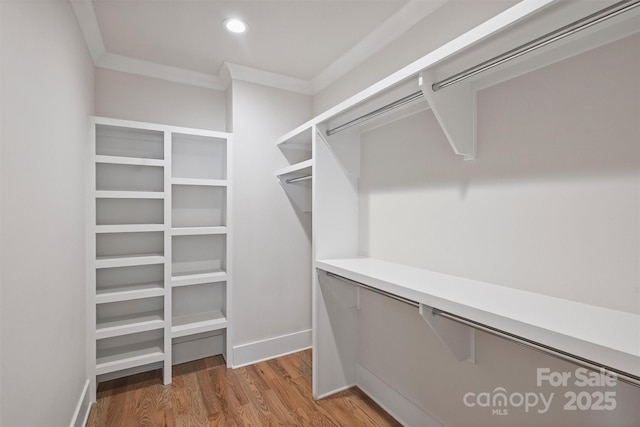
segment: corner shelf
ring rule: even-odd
[[[224,314],[219,309],[207,312],[199,313],[193,313],[181,316],[177,316],[173,318],[172,323],[173,325],[171,329],[172,337],[175,338],[222,329],[227,327],[227,320]]]
[[[150,331],[151,330],[164,328],[163,310],[156,310],[156,311],[109,317],[98,321],[96,327],[96,339],[102,339],[125,335],[134,333]]]
[[[95,374],[100,375],[112,372],[133,368],[163,361],[165,356],[163,349],[163,339],[141,342],[97,351],[96,357]]]
[[[104,268],[122,267],[131,266],[138,266],[156,264],[161,264],[165,262],[165,256],[160,254],[138,254],[140,255],[122,256],[105,256],[96,258],[95,263],[95,267],[99,269]]]
[[[227,226],[214,226],[212,227],[173,227],[171,230],[171,234],[174,236],[203,235],[210,235],[227,234]]]
[[[456,315],[501,331],[552,347],[587,360],[640,377],[640,315],[628,313],[478,281],[410,267],[369,258],[322,259],[315,262],[317,268],[418,303],[428,308],[432,308]]]
[[[227,180],[205,179],[183,178],[171,178],[171,185],[180,185],[203,186],[224,187],[228,186]]]
[[[171,286],[176,287],[194,285],[207,283],[222,282],[227,280],[227,272],[220,270],[213,270],[213,271],[197,273],[181,274],[177,274],[171,277]]]

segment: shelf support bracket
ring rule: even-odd
[[[462,82],[437,92],[432,91],[432,85],[436,79],[427,71],[422,71],[419,76],[419,86],[451,146],[456,154],[464,156],[464,160],[476,160],[476,94],[470,82]]]
[[[461,324],[434,314],[432,307],[421,304],[419,306],[419,312],[421,316],[436,334],[439,338],[449,349],[459,361],[468,361],[475,364],[475,350],[476,332],[474,328]]]

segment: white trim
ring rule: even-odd
[[[97,64],[106,52],[106,50],[96,17],[93,2],[89,0],[71,0],[70,2],[75,14],[94,64]]]
[[[261,362],[290,354],[311,348],[311,329],[245,344],[239,345],[233,347],[233,369]]]
[[[375,375],[358,364],[356,368],[357,386],[388,413],[403,425],[409,427],[445,427],[445,426],[406,397]]]
[[[91,404],[88,391],[89,389],[90,380],[87,379],[84,386],[77,404],[73,415],[70,423],[70,427],[80,427],[85,426],[90,412]]]
[[[312,93],[316,94],[333,83],[408,31],[413,26],[445,4],[448,0],[427,1],[421,0],[409,0],[407,3],[375,29],[313,78],[310,83]]]
[[[254,83],[276,88],[298,93],[310,95],[314,94],[309,81],[262,70],[250,67],[229,63],[225,63],[223,67],[228,71],[231,80],[237,80]]]
[[[203,73],[177,67],[165,65],[117,54],[106,52],[95,65],[96,67],[134,74],[185,84],[221,91],[225,90],[226,86],[218,76]]]
[[[402,35],[414,25],[449,0],[426,1],[421,0],[410,0],[402,7],[375,29],[318,74],[310,81],[254,68],[225,62],[218,75],[203,73],[179,67],[165,65],[109,52],[106,49],[97,19],[93,2],[89,0],[70,0],[73,9],[94,63],[95,67],[134,74],[221,91],[226,90],[232,79],[250,82],[307,95],[314,95],[331,84]]]

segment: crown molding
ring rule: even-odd
[[[224,91],[233,80],[245,81],[303,94],[314,95],[334,82],[406,32],[411,27],[449,0],[410,0],[394,14],[310,81],[241,65],[224,62],[218,75],[203,73],[178,67],[170,66],[113,53],[107,51],[100,30],[92,0],[70,0],[89,51],[96,67],[134,74],[216,90]]]
[[[448,0],[427,1],[421,0],[409,0],[405,5],[364,38],[317,75],[310,82],[310,86],[313,93],[317,93],[330,85],[405,33],[410,28],[445,4]]]
[[[185,84],[216,90],[224,91],[228,85],[221,78],[217,76],[176,67],[165,65],[107,52],[101,58],[95,67],[130,73]]]

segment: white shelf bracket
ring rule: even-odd
[[[476,160],[476,93],[473,89],[471,83],[463,81],[436,92],[432,91],[432,85],[435,81],[434,77],[427,71],[422,71],[419,76],[419,85],[422,92],[455,153],[464,156],[464,160]]]
[[[475,347],[476,333],[475,329],[470,327],[433,314],[433,308],[420,303],[419,308],[419,312],[422,317],[440,339],[449,349],[459,361],[468,361],[475,364]]]

